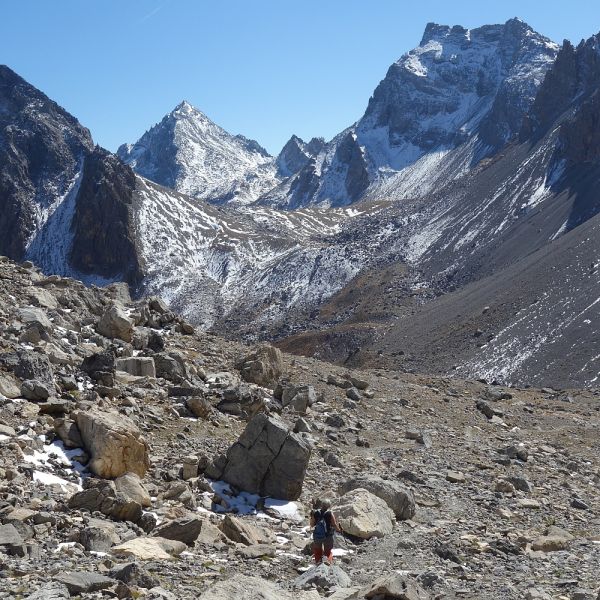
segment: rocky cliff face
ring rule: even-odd
[[[99,276],[108,280],[123,280],[133,284],[139,283],[142,276],[142,267],[136,247],[138,243],[133,219],[134,205],[135,175],[131,169],[120,162],[118,158],[98,147],[94,152],[86,157],[81,183],[71,226],[73,237],[69,257],[71,266],[87,276]]]
[[[575,48],[569,41],[565,41],[552,68],[541,86],[531,110],[531,116],[525,121],[523,134],[528,135],[532,133],[542,134],[564,113],[572,107],[574,103],[579,103],[584,100],[597,90],[600,83],[600,34],[582,42]]]
[[[69,193],[79,173],[84,156],[92,150],[93,144],[89,131],[80,125],[78,121],[42,93],[5,66],[0,66],[0,252],[16,259],[21,259],[33,241],[36,233],[42,228],[58,203]]]
[[[120,146],[118,156],[139,174],[152,181],[180,192],[216,203],[231,202],[248,202],[279,183],[274,161],[258,143],[241,136],[233,136],[214,123],[201,112],[184,101],[141,137],[135,144]]]

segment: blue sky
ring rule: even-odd
[[[600,31],[600,2],[573,0],[566,2],[527,0],[482,1],[320,0],[210,0],[3,0],[0,15],[0,62],[5,63],[67,109],[92,131],[95,141],[113,151],[123,142],[133,141],[185,98],[230,132],[255,138],[272,153],[277,153],[293,132],[305,139],[319,135],[329,139],[361,116],[372,92],[392,62],[419,43],[427,21],[473,27],[519,16],[540,32],[559,42],[566,38],[576,42]]]

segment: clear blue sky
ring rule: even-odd
[[[96,142],[113,151],[123,142],[133,141],[185,98],[230,132],[255,138],[272,153],[277,153],[293,132],[306,139],[319,135],[329,139],[361,116],[370,96],[390,64],[419,42],[427,21],[473,27],[519,16],[540,32],[559,42],[566,38],[576,42],[600,31],[600,2],[591,0],[517,0],[429,0],[425,1],[379,0],[3,0],[0,15],[0,59],[75,115],[92,133]]]

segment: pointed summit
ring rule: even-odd
[[[142,176],[164,186],[192,196],[214,202],[241,201],[255,199],[262,191],[262,180],[268,181],[267,187],[276,184],[274,166],[267,168],[274,161],[258,143],[241,135],[233,136],[184,99],[156,125],[149,130],[133,145],[124,144],[118,151],[119,157]]]

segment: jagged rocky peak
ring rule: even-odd
[[[179,104],[156,125],[150,129],[133,145],[123,144],[118,151],[119,157],[141,175],[159,184],[196,197],[216,202],[222,202],[231,200],[250,201],[267,188],[276,184],[273,160],[259,143],[240,135],[234,136],[216,124],[202,112],[184,100]]]
[[[413,161],[415,156],[439,147],[453,147],[483,130],[486,143],[498,148],[519,131],[523,118],[534,99],[536,92],[558,51],[557,45],[534,31],[525,23],[515,18],[502,25],[488,25],[470,30],[460,26],[449,27],[431,23],[427,25],[421,44],[393,64],[371,99],[365,115],[358,124],[359,139],[364,138],[368,146],[374,130],[386,129],[377,132],[379,161],[398,169]]]
[[[566,40],[540,88],[531,111],[530,118],[525,121],[522,134],[526,136],[532,133],[543,134],[554,122],[561,115],[571,107],[574,102],[580,103],[600,88],[600,33],[582,42],[576,47]]]
[[[323,138],[313,138],[307,143],[297,136],[293,134],[281,151],[276,160],[278,172],[282,177],[288,177],[297,173],[305,167],[309,161],[317,155],[323,148],[325,143]]]
[[[376,88],[361,119],[325,145],[314,162],[308,161],[287,188],[288,197],[278,203],[290,206],[319,203],[335,206],[344,205],[378,193],[377,186],[397,175],[404,177],[393,190],[394,197],[401,198],[417,193],[424,194],[463,174],[480,160],[497,152],[519,133],[545,75],[555,59],[560,46],[537,33],[520,19],[512,19],[503,24],[484,26],[474,29],[428,23],[419,46],[404,55],[389,68],[385,77]],[[430,154],[439,168],[434,169],[419,160]],[[464,150],[459,159],[451,152],[460,147]],[[416,180],[421,188],[416,192],[413,185]],[[293,145],[285,150],[299,152]]]

